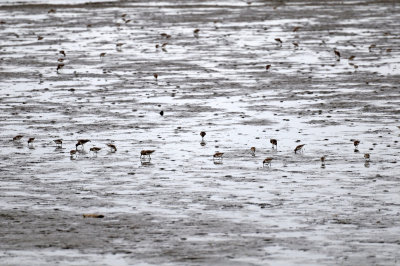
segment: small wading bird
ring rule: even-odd
[[[65,58],[66,56],[66,54],[64,50],[62,50],[58,52],[63,55]]]
[[[213,156],[214,159],[218,159],[222,160],[224,153],[218,152],[216,152]]]
[[[59,73],[59,70],[63,68],[64,66],[64,64],[58,64],[56,72]]]
[[[29,138],[28,141],[28,145],[32,145],[35,139],[36,138]]]
[[[150,155],[156,150],[142,150],[140,154],[141,154],[140,157],[141,159],[145,159],[147,155],[148,159],[151,159],[151,156]]]
[[[54,141],[56,145],[61,147],[62,145],[62,139],[55,139],[57,140],[52,140]]]
[[[116,152],[117,150],[116,146],[113,144],[110,143],[106,145],[111,149],[111,152]]]
[[[107,54],[104,52],[102,53],[100,53],[100,57],[103,57]]]
[[[271,165],[271,161],[274,159],[271,157],[267,157],[267,158],[263,160],[263,167],[266,165],[270,167]]]
[[[295,154],[299,151],[302,152],[303,150],[303,148],[305,144],[301,144],[297,146],[296,146],[294,150]]]
[[[354,148],[355,146],[354,152],[358,152],[359,150],[358,151],[358,146],[360,143],[360,141],[358,140],[353,140]]]
[[[200,135],[202,137],[202,141],[206,135],[206,132],[202,131],[201,130]]]
[[[200,29],[196,29],[192,32],[194,33],[194,37],[198,38],[199,36]]]
[[[277,140],[275,139],[270,139],[270,143],[272,144],[272,148],[274,148],[274,146],[277,150]]]
[[[324,168],[325,168],[325,165],[326,155],[325,155],[320,158],[321,162],[321,167]]]
[[[71,158],[75,155],[76,155],[77,151],[75,150],[70,150],[70,154]]]
[[[365,153],[364,156],[364,158],[367,160],[365,161],[370,161],[370,154],[369,153]]]
[[[81,144],[83,150],[84,147],[84,144],[88,142],[90,142],[90,140],[86,139],[79,139],[76,144],[76,151],[79,145],[80,146]]]
[[[266,64],[266,70],[269,70],[271,66],[269,63],[267,66]]]
[[[154,73],[153,76],[157,81],[158,78],[158,74],[156,73]]]
[[[293,32],[297,32],[301,27],[298,26],[294,28],[293,31]]]
[[[334,50],[334,51],[336,58],[337,61],[340,61],[340,56],[341,58],[340,52],[336,50]]]
[[[255,156],[256,148],[255,147],[251,147],[250,149],[252,156]]]
[[[91,150],[90,151],[96,154],[102,149],[98,147],[93,147],[89,149]]]
[[[273,39],[281,45],[279,46],[282,46],[282,42],[283,43],[281,39],[279,38],[277,38]]]
[[[23,137],[23,135],[18,135],[14,137],[13,136],[13,141],[20,141]]]

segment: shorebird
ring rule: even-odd
[[[141,154],[140,157],[141,159],[146,157],[147,155],[150,160],[151,158],[151,156],[150,155],[154,152],[156,151],[154,150],[142,150],[140,154]]]
[[[76,150],[80,144],[82,146],[82,150],[84,148],[84,144],[88,142],[90,142],[90,140],[86,139],[79,139],[76,144]]]
[[[33,144],[33,140],[34,142],[35,138],[29,138],[27,142],[28,142],[28,145]]]
[[[279,38],[278,38],[273,39],[277,42],[282,46],[282,42],[283,43],[281,39]]]
[[[370,159],[370,154],[369,153],[365,153],[364,156],[364,157],[366,160],[367,161],[371,160]]]
[[[272,144],[272,148],[274,148],[274,146],[275,146],[277,150],[277,140],[275,139],[270,139],[270,143]]]
[[[200,135],[202,137],[202,141],[206,135],[206,132],[202,131],[201,130]]]
[[[117,150],[116,146],[113,144],[110,143],[106,145],[111,149],[111,152],[116,152]]]
[[[269,70],[271,66],[269,63],[267,66],[266,64],[266,70]]]
[[[296,155],[297,151],[302,151],[302,147],[303,148],[305,144],[301,144],[297,146],[296,146],[294,150],[294,151]]]
[[[354,140],[353,143],[355,147],[355,149],[357,149],[359,144],[360,144],[360,141],[358,140]]]
[[[294,32],[298,31],[301,27],[298,26],[294,28],[293,31]]]
[[[104,52],[102,53],[100,53],[100,57],[103,57],[107,54]]]
[[[97,154],[97,152],[101,150],[101,148],[97,147],[94,147],[90,148],[90,151]]]
[[[355,57],[357,57],[353,55],[349,57],[348,60],[354,60]]]
[[[62,139],[55,139],[57,140],[53,140],[57,145],[62,146]]]
[[[368,49],[369,49],[369,51],[370,53],[372,49],[375,48],[376,48],[376,44],[371,44]]]
[[[13,141],[20,141],[23,137],[23,135],[18,135],[14,137],[13,136]]]
[[[71,158],[75,155],[76,155],[77,151],[78,150],[70,150],[70,154]]]
[[[39,35],[37,39],[39,40],[43,40],[44,37],[40,36]]]
[[[298,49],[299,44],[296,42],[292,42],[292,43],[296,49],[297,47]]]
[[[222,159],[222,158],[224,154],[225,153],[217,152],[213,155],[214,160],[215,159]]]
[[[255,156],[256,148],[255,147],[251,147],[250,149],[252,156]]]
[[[325,155],[320,158],[322,164],[324,164],[327,156]]]
[[[336,50],[334,50],[335,56],[337,57],[337,61],[340,61],[340,56],[341,58],[340,52]]]
[[[157,81],[158,78],[158,74],[156,73],[154,73],[153,76]]]
[[[60,50],[59,53],[63,55],[65,58],[66,56],[66,54],[64,50]]]
[[[164,115],[164,111],[162,109],[162,112],[161,110],[159,114],[162,116]]]
[[[200,29],[196,29],[193,31],[194,37],[198,38],[199,36]]]
[[[271,166],[271,161],[274,159],[271,157],[267,157],[267,158],[263,160],[263,167],[266,165]]]
[[[57,73],[60,73],[58,71],[64,67],[64,64],[58,64],[57,69]]]

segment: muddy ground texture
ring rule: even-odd
[[[399,184],[400,120],[400,5],[394,1],[286,1],[166,1],[129,1],[86,3],[79,1],[49,5],[36,2],[1,2],[0,12],[0,260],[2,265],[321,265],[400,265],[400,188]],[[143,149],[156,149],[150,161],[142,164],[138,154]],[[77,139],[91,139],[75,156],[69,157]],[[293,149],[298,144],[305,144],[303,153],[294,154]],[[262,167],[264,157],[274,157],[271,166]],[[214,161],[212,155],[217,151],[225,153],[223,159]],[[83,218],[87,213],[102,214],[104,218]],[[105,143],[115,143],[118,152],[110,152]],[[272,149],[269,138],[278,139],[278,149]],[[59,149],[52,140],[63,138],[63,146]],[[354,150],[352,139],[361,140],[358,151]],[[206,131],[205,145],[201,145],[200,131]],[[89,150],[93,145],[102,148],[96,155]],[[25,135],[20,141],[11,141],[18,134]],[[257,147],[255,157],[250,152],[251,146]],[[321,165],[320,158],[327,154],[325,165]],[[28,137],[35,137],[33,144],[28,146]],[[365,161],[363,153],[370,153],[371,159]],[[65,64],[57,72],[57,64]]]

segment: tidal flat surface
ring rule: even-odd
[[[0,265],[376,265],[400,265],[400,127],[400,4],[396,1],[171,1],[37,1],[0,1]],[[140,150],[155,150],[150,161],[140,161]],[[91,139],[71,158],[77,139]],[[82,214],[102,214],[105,218],[84,218]],[[212,160],[216,151],[225,153],[222,160]],[[270,138],[278,139],[278,149],[271,148]],[[305,143],[303,152],[295,154],[294,147]],[[273,157],[271,165],[262,166],[265,157]],[[116,144],[117,152],[111,152],[106,143]],[[53,139],[63,139],[63,147],[57,147]],[[89,151],[94,146],[102,148],[97,154]],[[25,136],[19,141],[11,141],[15,135]],[[361,140],[357,151],[353,144],[355,139]],[[26,141],[31,137],[36,138],[31,146]],[[324,154],[327,158],[323,165],[319,159]],[[257,149],[253,157],[250,150],[253,145]],[[205,130],[204,144],[199,134]],[[370,160],[363,159],[365,153],[370,153]]]

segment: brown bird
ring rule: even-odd
[[[36,39],[41,40],[45,37],[39,36],[37,36],[39,37]]]
[[[334,50],[335,56],[337,57],[337,61],[340,61],[340,56],[341,58],[340,52],[336,50]]]
[[[111,149],[111,152],[116,152],[117,150],[116,146],[113,144],[110,143],[106,145]]]
[[[360,141],[358,140],[354,140],[353,143],[356,149],[357,147],[358,149],[358,145],[360,144]]]
[[[368,49],[369,49],[369,51],[370,53],[372,49],[377,47],[376,46],[375,44],[371,44]]]
[[[157,81],[158,78],[158,74],[156,73],[154,73],[153,76]]]
[[[271,66],[269,63],[267,66],[266,64],[266,70],[269,70]]]
[[[298,26],[294,28],[293,31],[294,32],[298,31],[301,27]]]
[[[296,42],[292,42],[292,44],[296,47],[294,48],[298,48],[299,44]]]
[[[58,64],[57,69],[57,73],[60,73],[58,71],[64,67],[64,64]]]
[[[281,45],[283,43],[281,39],[279,38],[278,38],[273,39],[277,42],[279,42]]]
[[[217,152],[213,155],[214,160],[215,159],[217,158],[218,159],[222,159],[222,158],[224,154],[225,153]]]
[[[199,35],[200,29],[195,29],[193,32],[195,37],[197,38]]]
[[[154,152],[156,151],[154,150],[142,150],[141,153],[140,158],[145,158],[145,156],[148,156],[149,159],[151,159],[151,156],[150,155]]]
[[[60,50],[59,53],[63,55],[65,58],[66,56],[66,54],[64,50]]]
[[[77,147],[81,145],[83,149],[85,143],[90,142],[91,141],[87,139],[80,139],[77,141],[76,148],[77,150]]]
[[[168,39],[169,38],[171,38],[171,35],[164,33],[160,34],[161,36]]]
[[[70,155],[72,158],[75,154],[76,156],[77,151],[75,150],[70,150]]]
[[[295,153],[297,153],[297,151],[302,151],[302,147],[303,148],[305,144],[301,144],[297,146],[296,146],[294,150]]]
[[[274,159],[271,157],[267,157],[267,158],[263,160],[263,167],[266,165],[271,166],[271,161]]]
[[[23,137],[23,135],[18,135],[14,137],[13,136],[13,141],[20,141]]]
[[[364,157],[368,162],[370,159],[370,154],[369,153],[366,153],[365,152]]]
[[[200,135],[202,138],[203,140],[206,135],[206,132],[202,131],[201,130]]]
[[[355,57],[357,57],[353,55],[349,57],[348,60],[354,60]]]
[[[32,142],[36,139],[34,138],[29,138],[28,141],[28,145],[34,143]]]
[[[102,53],[100,53],[100,57],[103,57],[107,54],[104,52]]]
[[[274,146],[275,146],[277,150],[277,140],[275,139],[270,139],[270,143],[272,144],[272,148],[274,148]]]
[[[55,139],[57,140],[53,140],[57,145],[62,146],[62,139]]]
[[[322,163],[324,163],[326,159],[326,155],[325,155],[320,158],[320,159]]]
[[[57,11],[55,9],[51,9],[47,12],[50,13],[55,13]]]
[[[91,150],[90,151],[95,153],[98,154],[96,153],[102,149],[98,147],[93,147],[89,149]]]
[[[256,148],[255,147],[251,147],[250,150],[252,154],[252,156],[255,156]]]
[[[104,215],[98,214],[83,214],[83,218],[104,218]]]

